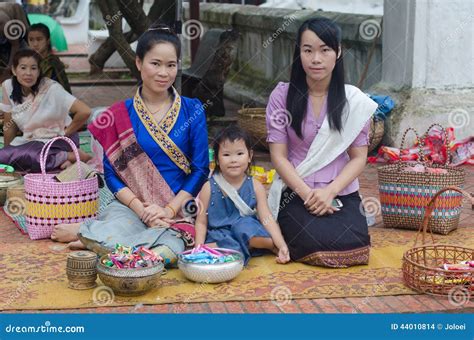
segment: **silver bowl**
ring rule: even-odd
[[[151,267],[131,268],[126,268],[122,269],[113,267],[108,267],[102,264],[102,259],[107,257],[107,255],[103,255],[97,265],[97,272],[100,279],[104,285],[110,287],[116,295],[127,296],[134,296],[141,295],[157,287],[164,268],[164,264],[160,262]]]
[[[239,252],[228,249],[217,249],[222,250],[235,254],[240,255],[239,259],[235,261],[223,263],[206,264],[198,263],[191,263],[183,260],[183,255],[189,254],[189,251],[178,255],[178,267],[185,276],[189,280],[201,283],[217,283],[226,282],[231,280],[238,276],[238,275],[244,268],[243,255]]]

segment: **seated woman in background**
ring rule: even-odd
[[[45,143],[55,137],[64,135],[72,139],[77,146],[79,146],[79,137],[77,132],[86,122],[90,114],[90,108],[67,92],[56,82],[42,76],[39,66],[41,59],[40,55],[31,49],[21,49],[14,55],[12,69],[13,77],[3,82],[2,87],[2,102],[0,108],[5,114],[3,129],[4,135],[4,148],[0,150],[0,163],[11,165],[18,171],[29,172],[40,172],[39,158],[41,150]],[[58,141],[51,147],[46,164],[46,170],[50,171],[66,167],[76,160],[74,154],[67,143],[63,141]],[[80,151],[81,161],[88,161],[92,156]],[[18,129],[22,132],[24,136],[17,136]],[[74,119],[70,119],[69,112],[74,115]]]
[[[52,48],[50,38],[50,32],[48,27],[42,23],[32,24],[28,31],[27,37],[28,45],[42,57],[40,64],[40,68],[42,75],[56,81],[63,86],[63,88],[68,92],[72,94],[65,68],[65,66],[58,57],[52,53]]]

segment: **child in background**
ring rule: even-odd
[[[70,93],[72,93],[66,73],[64,65],[57,56],[52,53],[52,50],[50,38],[50,32],[47,26],[41,23],[31,25],[28,31],[27,37],[28,45],[39,54],[42,58],[40,65],[41,72],[44,76],[56,81],[62,85],[64,89]]]
[[[243,253],[246,265],[250,257],[260,255],[266,250],[273,251],[277,256],[276,261],[283,264],[290,260],[288,248],[284,240],[278,225],[272,217],[268,207],[266,193],[263,185],[249,175],[249,169],[253,153],[251,149],[250,138],[245,131],[236,126],[232,126],[219,132],[214,143],[214,154],[216,158],[216,168],[214,173],[207,183],[205,183],[199,195],[199,199],[202,204],[202,209],[196,219],[195,227],[196,233],[195,241],[197,245],[206,243],[210,245],[237,250]]]

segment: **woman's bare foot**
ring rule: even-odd
[[[83,243],[79,240],[78,240],[68,243],[67,247],[71,250],[82,250],[87,249]]]
[[[75,223],[71,224],[59,224],[54,227],[51,237],[52,240],[64,243],[68,243],[70,242],[77,241],[78,239],[77,233],[78,233],[80,227],[80,223]]]

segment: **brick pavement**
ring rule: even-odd
[[[462,306],[456,306],[450,303],[447,297],[424,295],[400,295],[396,296],[366,297],[307,299],[301,299],[286,301],[278,305],[270,301],[215,302],[209,303],[187,303],[156,305],[143,305],[119,307],[110,307],[64,310],[55,310],[41,311],[55,313],[60,312],[83,313],[350,313],[414,313],[427,312],[470,313],[474,312],[474,300],[469,302]],[[360,178],[361,186],[361,193],[366,197],[377,196],[377,184],[376,167],[368,165]],[[466,204],[463,209],[462,217],[460,223],[460,228],[469,228],[474,229],[474,210]],[[474,192],[474,172],[471,167],[465,167],[467,174],[467,183],[465,188],[470,192]],[[268,156],[261,152],[262,164],[269,164]],[[381,217],[377,216],[377,224],[373,228],[382,227]]]

